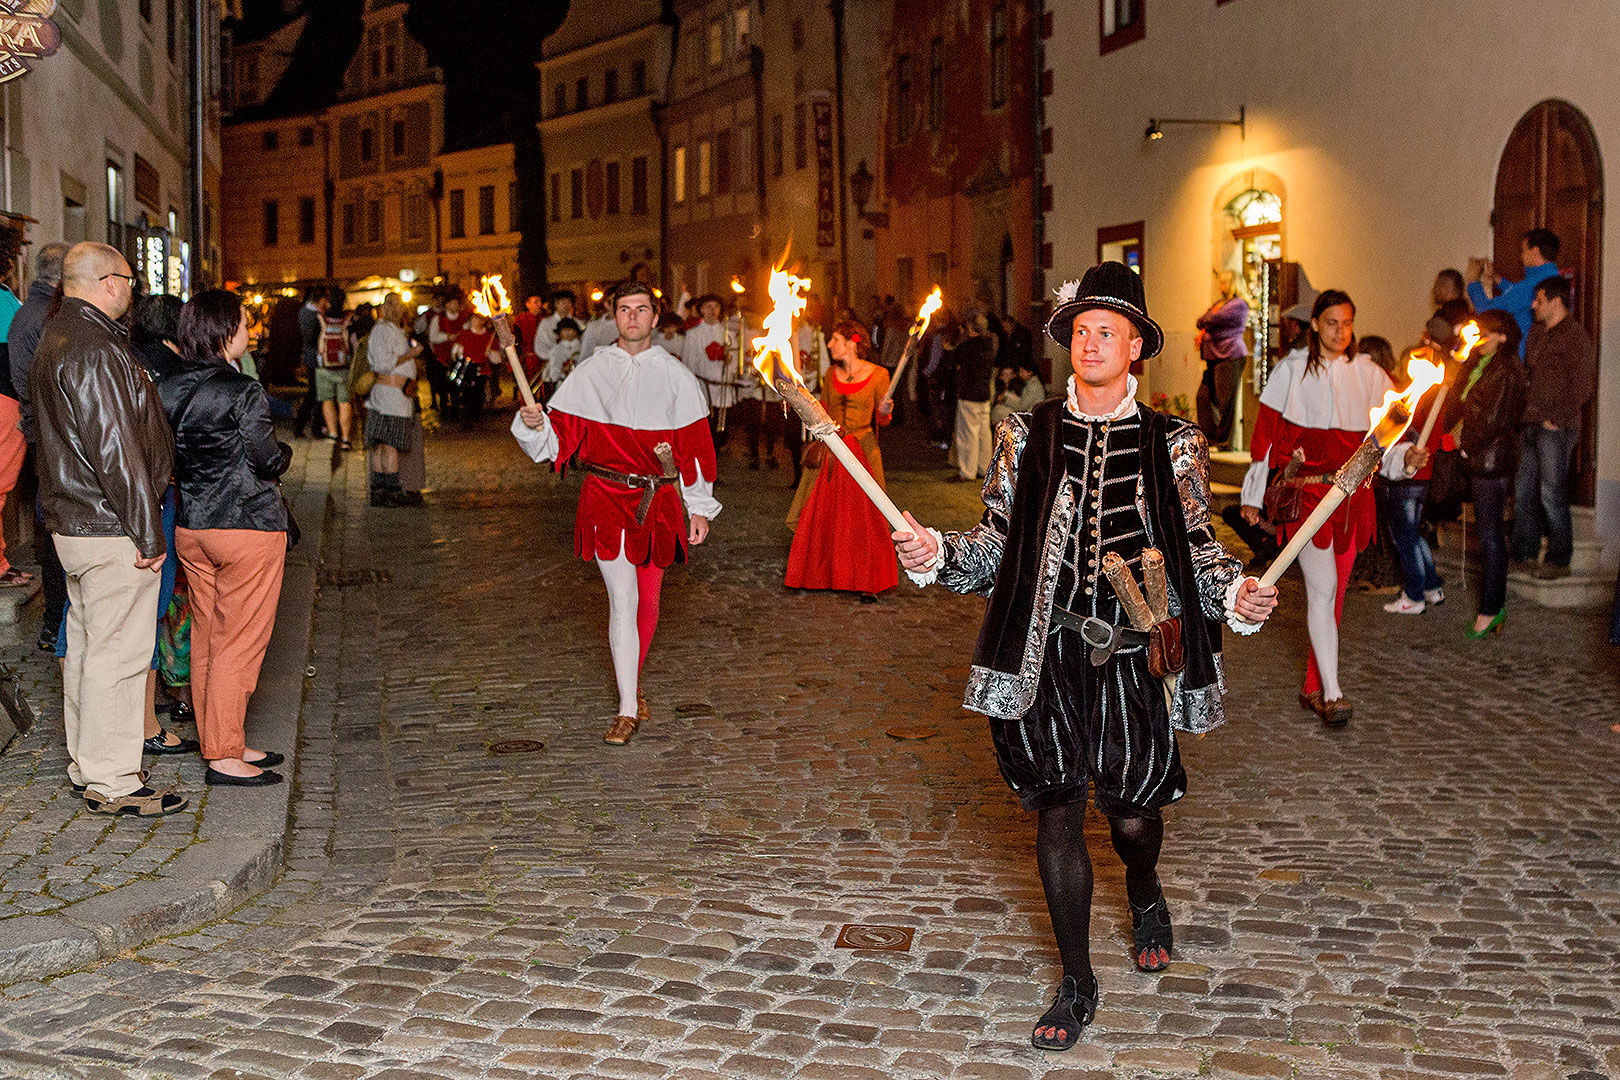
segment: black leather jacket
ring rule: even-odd
[[[1512,354],[1503,356],[1500,352],[1487,360],[1477,360],[1456,375],[1458,393],[1446,401],[1444,411],[1445,428],[1449,430],[1460,418],[1462,425],[1460,444],[1470,475],[1482,477],[1512,476],[1516,470],[1520,423],[1525,409],[1526,381],[1523,367]],[[1485,370],[1463,399],[1460,388],[1467,387],[1474,364],[1487,363]]]
[[[177,526],[188,530],[241,529],[274,532],[287,530],[287,514],[278,481],[291,461],[291,449],[276,441],[267,394],[257,381],[235,370],[220,358],[179,359],[179,370],[158,383],[164,408],[176,437]]]
[[[147,373],[131,353],[125,329],[87,301],[66,297],[58,314],[45,324],[31,366],[31,393],[38,436],[37,464],[44,521],[51,533],[79,537],[130,537],[144,559],[167,553],[161,522],[161,505],[174,465],[174,445],[156,389]]]

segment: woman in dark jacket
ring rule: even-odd
[[[1472,627],[1465,630],[1466,637],[1476,640],[1500,631],[1505,620],[1507,548],[1503,519],[1506,500],[1514,480],[1520,424],[1524,409],[1526,385],[1522,364],[1518,360],[1519,329],[1513,317],[1499,311],[1485,311],[1475,317],[1483,335],[1470,363],[1454,376],[1453,390],[1442,413],[1447,431],[1461,423],[1459,444],[1468,470],[1482,565],[1478,614]]]
[[[277,480],[290,464],[290,449],[275,440],[267,395],[260,384],[234,367],[248,347],[247,316],[235,293],[209,289],[194,296],[182,311],[179,331],[182,350],[179,371],[160,382],[159,391],[176,440],[175,476],[179,492],[176,551],[187,572],[193,606],[191,648],[192,693],[208,783],[253,786],[279,783],[283,777],[271,769],[283,756],[245,746],[244,718],[272,632],[284,566],[288,518]]]

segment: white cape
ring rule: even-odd
[[[580,363],[558,388],[548,404],[550,408],[589,420],[641,430],[679,429],[709,416],[708,400],[698,379],[676,358],[656,344],[632,357],[615,343],[598,349],[592,356]]]

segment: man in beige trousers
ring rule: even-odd
[[[43,515],[65,570],[69,600],[67,652],[63,672],[65,730],[70,757],[69,778],[94,813],[151,817],[171,813],[187,805],[184,796],[147,787],[141,768],[146,681],[155,642],[160,567],[167,553],[161,522],[162,496],[173,470],[174,443],[155,385],[131,352],[121,318],[129,307],[135,279],[125,258],[108,244],[77,243],[64,257],[61,310],[46,323],[34,356],[30,387],[38,431],[38,469]]]

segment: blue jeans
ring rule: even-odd
[[[176,586],[178,563],[175,535],[177,520],[177,506],[175,490],[172,484],[165,492],[161,514],[162,527],[166,543],[167,553],[160,570],[160,585],[158,615],[159,623],[165,617]],[[63,612],[59,622],[55,650],[55,656],[60,660],[66,657],[67,642],[65,630],[68,604],[64,603]],[[155,643],[150,668],[155,671],[159,668],[160,650]]]
[[[1482,566],[1478,614],[1493,617],[1502,611],[1506,603],[1507,547],[1503,524],[1506,499],[1510,485],[1509,477],[1474,476],[1470,480],[1475,517],[1479,535],[1479,548]]]
[[[1421,527],[1428,486],[1426,481],[1392,482],[1386,490],[1385,510],[1393,539],[1405,577],[1404,594],[1414,602],[1424,601],[1426,591],[1441,589],[1443,582],[1437,571],[1431,550],[1423,536]]]
[[[1548,429],[1538,423],[1523,426],[1520,440],[1520,459],[1515,488],[1515,515],[1512,534],[1512,557],[1532,562],[1539,555],[1542,535],[1548,536],[1547,566],[1568,567],[1572,556],[1573,543],[1568,486],[1570,464],[1579,435],[1579,427]]]

